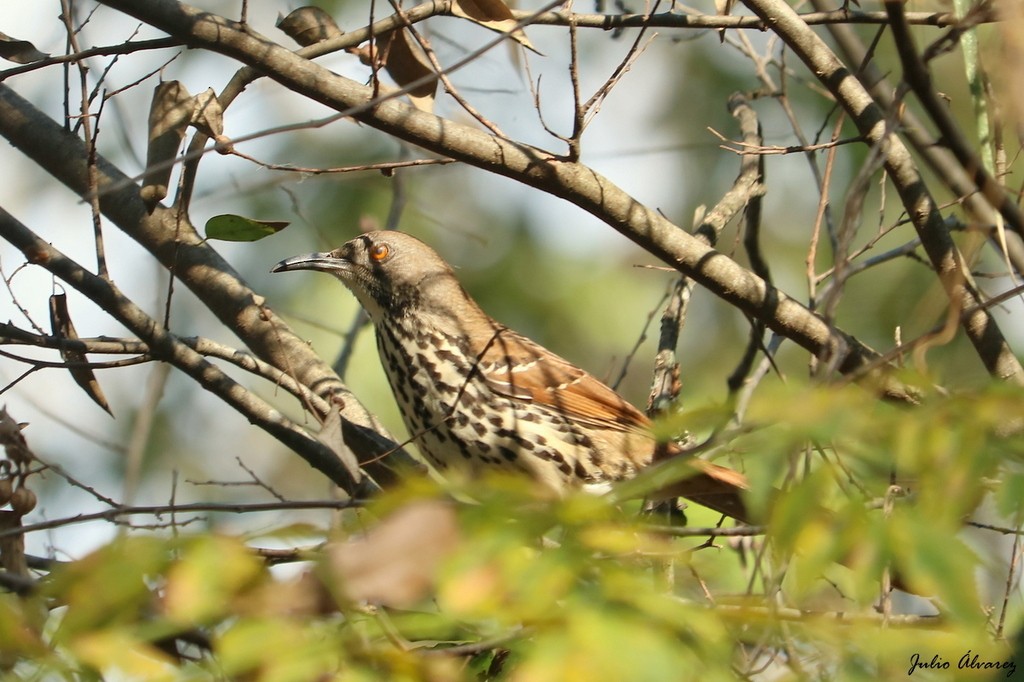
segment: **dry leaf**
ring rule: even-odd
[[[439,501],[420,501],[409,504],[387,517],[362,537],[327,547],[327,567],[331,576],[337,579],[337,586],[346,599],[400,608],[411,607],[428,595],[435,583],[436,573],[443,560],[457,549],[460,535],[454,510],[450,503]]]
[[[407,93],[414,106],[421,110],[432,114],[437,84],[436,74],[413,37],[406,29],[395,29],[377,37],[377,44],[384,66],[388,73],[399,86],[403,87],[427,76],[436,76],[430,80],[413,88]]]
[[[276,26],[301,46],[308,46],[324,40],[341,36],[343,32],[329,14],[321,8],[312,6],[307,6],[296,9],[284,17],[279,16]]]
[[[0,443],[4,446],[7,458],[17,464],[29,464],[34,458],[21,431],[27,424],[18,423],[9,415],[5,406],[0,409]]]
[[[6,572],[18,576],[27,578],[29,574],[25,552],[24,541],[26,533],[19,531],[22,524],[22,516],[14,511],[0,511],[0,567]]]
[[[75,340],[79,338],[70,317],[65,294],[55,294],[50,296],[49,302],[50,316],[52,334],[59,339]],[[87,367],[69,367],[69,372],[79,386],[86,392],[89,397],[106,411],[113,416],[106,399],[92,370]],[[70,363],[82,363],[87,362],[86,353],[61,347],[60,354],[63,360]]]
[[[327,414],[317,438],[335,453],[353,481],[358,482],[362,480],[363,476],[358,459],[346,443],[343,436],[343,428],[342,419],[338,405],[332,405],[332,409]]]
[[[510,9],[502,0],[453,0],[451,11],[453,15],[470,20],[492,30],[502,33],[509,33],[511,38],[536,53],[541,54],[531,43],[522,29],[518,27]]]
[[[171,166],[168,162],[172,161],[177,154],[187,128],[195,113],[195,104],[190,94],[180,81],[167,81],[159,84],[154,90],[149,117],[149,136],[147,154],[147,167],[141,192],[143,199],[151,211],[163,199],[167,196],[167,186],[171,173]],[[153,169],[158,165],[167,163],[159,169]]]
[[[219,142],[224,140],[223,135],[223,110],[213,89],[210,88],[192,98],[193,104],[193,112],[189,123],[202,133]]]
[[[13,38],[1,32],[0,33],[0,57],[19,64],[26,64],[46,59],[49,55],[40,51],[30,42]]]
[[[171,167],[169,163],[177,154],[188,126],[193,125],[197,130],[219,142],[224,142],[223,129],[223,110],[212,87],[193,97],[180,81],[167,81],[159,84],[154,91],[149,117],[149,141],[147,153],[147,168],[141,192],[142,197],[150,210],[167,196]],[[168,164],[157,170],[153,168],[160,164]]]

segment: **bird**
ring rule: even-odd
[[[694,474],[672,486],[672,497],[683,497],[744,522],[750,522],[742,495],[748,484],[742,473],[686,454],[674,443],[660,443],[652,436],[650,419],[606,384],[575,365],[489,316],[463,288],[450,265],[430,246],[408,233],[392,230],[365,232],[334,250],[294,256],[276,264],[271,272],[310,270],[332,274],[353,293],[373,324],[380,359],[405,425],[424,458],[439,474],[458,470],[474,475],[496,470],[520,472],[553,491],[604,486],[633,477],[656,462],[678,456],[687,457]]]

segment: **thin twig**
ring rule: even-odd
[[[838,149],[831,147],[826,157],[824,173],[819,183],[818,202],[811,237],[805,262],[808,287],[808,301],[812,309],[817,309],[819,298],[817,288],[819,277],[815,274],[817,258],[817,251],[823,225],[829,225],[828,233],[830,236],[834,234],[829,217],[830,213],[830,203],[831,181]],[[836,120],[832,135],[833,140],[839,136],[846,114],[840,113]]]
[[[328,411],[327,403],[320,397],[279,369],[248,352],[219,343],[204,337],[178,337],[179,341],[201,355],[226,361],[242,369],[275,383],[302,400],[312,402],[311,408],[314,413]],[[7,323],[0,323],[0,344],[17,344],[56,349],[62,348],[83,353],[100,354],[131,354],[141,356],[131,360],[129,364],[154,361],[149,346],[139,339],[101,337],[97,338],[80,338],[72,340],[27,332]],[[77,367],[99,369],[124,366],[123,364],[106,362],[86,362],[76,363],[43,361],[32,358],[24,358],[0,351],[15,359],[44,368],[62,368]]]
[[[0,207],[0,235],[21,251],[29,261],[41,265],[58,277],[72,285],[146,342],[153,356],[171,363],[195,380],[200,386],[213,393],[248,419],[305,458],[309,463],[351,494],[358,490],[359,484],[332,450],[257,396],[243,388],[233,379],[166,330],[129,299],[112,283],[89,272],[31,231]]]
[[[1000,639],[1004,636],[1007,617],[1012,595],[1015,594],[1018,586],[1021,555],[1021,532],[1014,533],[1004,586],[1002,600],[995,632],[996,639]],[[1019,507],[1014,516],[1017,530],[1020,531],[1022,527],[1022,513]]]
[[[158,409],[172,367],[166,363],[158,363],[150,369],[142,396],[135,413],[126,449],[123,489],[124,504],[133,503],[141,479],[144,456],[149,446]]]
[[[904,80],[920,101],[928,116],[935,124],[944,143],[953,153],[963,168],[972,173],[974,182],[993,207],[997,209],[1007,222],[1008,227],[1024,237],[1024,226],[1015,220],[1021,215],[1011,196],[995,178],[988,172],[953,118],[948,105],[940,100],[924,61],[917,54],[916,43],[910,31],[904,4],[901,0],[885,0],[884,4],[888,15],[895,45],[904,69]]]
[[[653,525],[642,525],[643,531],[674,537],[706,537],[710,538],[727,537],[750,537],[764,535],[768,529],[764,526],[752,525],[745,525],[729,527],[697,527]]]
[[[306,175],[339,174],[370,171],[377,171],[387,175],[398,169],[424,166],[443,165],[454,163],[454,159],[447,158],[413,159],[402,161],[380,162],[347,166],[331,167],[306,167],[289,164],[277,164],[263,161],[232,148],[228,153],[251,162],[265,169],[270,170],[300,173]]]
[[[610,75],[585,103],[580,107],[578,116],[583,117],[578,131],[574,130],[574,138],[578,140],[586,128],[596,115],[603,102],[614,88],[630,70],[636,61],[646,50],[657,35],[652,35],[644,44],[643,41],[649,27],[643,23],[633,42],[622,59]],[[657,9],[661,0],[655,0],[653,9]]]
[[[626,355],[619,373],[613,381],[608,384],[617,391],[618,387],[627,375],[630,365],[646,339],[652,322],[658,310],[667,300],[668,294],[666,293],[654,308],[649,311],[636,341],[631,349]]]
[[[240,514],[302,510],[333,510],[354,508],[363,506],[366,502],[356,499],[338,500],[280,501],[256,503],[214,503],[206,502],[179,504],[128,506],[118,506],[102,511],[81,514],[24,525],[18,528],[0,532],[0,538],[20,535],[94,521],[114,522],[125,516],[154,516],[204,513],[202,512]]]
[[[102,228],[102,218],[97,195],[98,181],[96,141],[99,130],[99,110],[95,115],[90,112],[90,98],[88,90],[88,70],[83,60],[75,61],[79,77],[80,99],[80,116],[75,127],[81,127],[84,142],[87,152],[86,166],[91,198],[89,202],[93,226],[93,235],[97,264],[97,274],[104,279],[109,277],[106,260]],[[73,25],[72,6],[70,0],[61,0],[61,17],[67,36],[67,46],[76,53],[81,51],[77,39],[77,33]]]
[[[51,56],[38,61],[0,71],[0,82],[12,77],[58,64],[75,63],[96,56],[127,54],[143,51],[163,49],[182,45],[181,41],[172,37],[165,37],[156,39],[131,42],[130,40],[116,45],[99,46],[62,55]]]
[[[582,28],[595,28],[607,31],[626,28],[639,28],[645,26],[653,28],[701,29],[710,30],[733,29],[771,30],[772,24],[756,16],[736,16],[732,15],[688,14],[669,12],[657,14],[588,14],[560,12],[546,12],[534,14],[521,10],[513,10],[513,16],[518,19],[529,16],[531,25],[567,26],[572,22]],[[808,25],[851,24],[889,24],[889,18],[884,11],[857,11],[845,9],[799,14],[800,19]],[[908,12],[906,16],[909,24],[942,27],[956,26],[959,20],[953,12]],[[990,11],[979,18],[981,23],[994,23],[999,19]]]
[[[786,155],[796,153],[808,153],[856,143],[863,143],[865,139],[861,136],[842,139],[834,139],[825,143],[793,145],[788,146],[772,145],[754,145],[742,142],[730,140],[710,126],[707,130],[724,142],[719,148],[741,155]]]
[[[752,270],[766,282],[771,283],[772,279],[767,262],[761,251],[760,244],[762,192],[750,192],[744,211],[743,243]],[[764,334],[767,327],[762,319],[750,318],[750,331],[747,346],[739,362],[727,379],[727,387],[730,395],[735,396],[753,367],[758,352],[764,349]],[[739,123],[744,143],[750,146],[760,146],[764,140],[756,113],[745,97],[737,93],[729,98],[729,111]],[[752,182],[763,187],[766,183],[764,157],[760,155],[752,159],[742,159],[740,178],[752,178]],[[771,355],[766,353],[766,357],[772,359]]]

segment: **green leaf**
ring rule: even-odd
[[[301,682],[306,680],[327,679],[332,672],[336,672],[345,648],[336,647],[330,636],[331,628],[319,629],[314,625],[281,618],[244,618],[234,623],[215,638],[214,643],[219,669],[229,677],[250,675],[249,679],[270,680],[277,682]]]
[[[262,221],[231,214],[222,214],[209,219],[206,224],[206,231],[207,239],[214,239],[238,242],[253,242],[275,234],[287,227],[290,223],[283,221]]]
[[[1024,502],[1024,473],[1018,472],[1007,472],[1002,483],[996,490],[997,511],[1000,516],[1012,518],[1021,513]]]
[[[908,584],[919,594],[937,596],[943,605],[943,611],[959,625],[979,627],[984,626],[985,610],[978,595],[975,574],[980,559],[960,538],[951,536],[950,529],[936,524],[931,516],[914,507],[909,507],[894,514],[890,520],[890,540],[899,570]]]

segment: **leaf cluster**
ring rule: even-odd
[[[763,396],[750,406],[748,429],[720,439],[723,456],[743,452],[754,481],[770,481],[750,493],[767,524],[741,537],[715,537],[719,528],[665,527],[632,504],[581,493],[554,500],[514,478],[445,484],[417,478],[319,532],[326,543],[296,555],[300,564],[275,568],[258,547],[290,538],[288,528],[245,537],[216,532],[169,536],[127,534],[81,560],[54,567],[31,597],[0,596],[0,655],[10,679],[78,679],[82,674],[159,680],[460,679],[596,680],[733,679],[769,669],[793,675],[855,680],[907,673],[913,656],[956,663],[965,652],[1004,665],[1014,658],[999,636],[1021,619],[1002,599],[977,588],[976,574],[986,559],[967,544],[970,532],[1014,533],[974,522],[980,500],[987,498],[1001,518],[1020,518],[1023,482],[1018,390],[1000,387],[964,395],[930,396],[915,410],[880,404],[858,388],[798,388]],[[925,597],[925,616],[891,616],[891,594],[880,590],[883,580]],[[695,410],[688,426],[696,432],[714,411]],[[715,521],[699,508],[689,510],[690,522]]]

